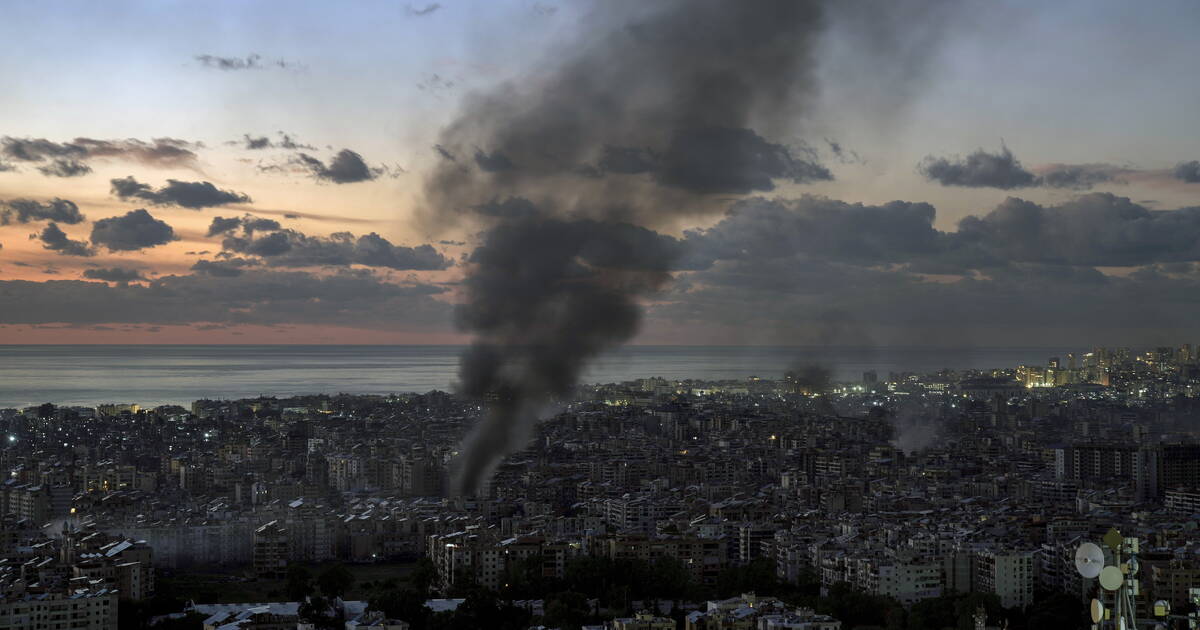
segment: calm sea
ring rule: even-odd
[[[62,405],[92,405],[107,402],[129,402],[149,406],[172,403],[187,404],[196,399],[323,393],[392,393],[454,388],[460,346],[419,346],[81,345],[15,346],[0,346],[0,409],[51,402]],[[943,369],[1011,367],[1020,364],[1044,365],[1047,358],[1080,349],[1015,348],[938,349],[914,347],[863,348],[801,347],[627,346],[596,359],[585,376],[585,382],[615,382],[653,376],[669,378],[736,379],[754,376],[778,378],[789,365],[815,363],[827,366],[839,380],[859,380],[865,370],[876,370],[882,378],[890,371],[928,372]]]

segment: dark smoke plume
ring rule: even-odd
[[[802,184],[834,177],[795,134],[816,94],[816,58],[827,23],[823,2],[795,0],[744,2],[676,0],[650,3],[619,1],[597,3],[591,23],[594,36],[534,80],[508,83],[490,92],[469,96],[457,120],[444,130],[435,148],[443,158],[426,181],[424,227],[435,230],[452,226],[483,229],[481,244],[469,258],[459,325],[476,339],[461,361],[460,376],[464,392],[489,402],[486,416],[463,445],[454,486],[457,493],[473,495],[504,456],[523,447],[538,410],[570,390],[590,358],[629,339],[638,331],[639,300],[661,288],[682,252],[680,242],[645,228],[673,227],[681,218],[723,211],[731,195],[770,191],[779,183]]]
[[[473,271],[465,281],[467,302],[458,312],[460,326],[475,333],[477,340],[461,359],[460,372],[466,394],[489,401],[489,415],[465,444],[458,481],[460,491],[471,494],[501,456],[524,446],[530,421],[549,397],[566,395],[577,380],[587,361],[604,350],[630,338],[638,328],[641,312],[635,298],[656,289],[666,278],[673,255],[673,239],[629,224],[530,217],[503,223],[491,230],[469,259]]]
[[[798,364],[792,366],[785,372],[784,380],[790,393],[804,394],[809,395],[826,393],[832,385],[832,373],[829,368],[816,364]]]

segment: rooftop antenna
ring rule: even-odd
[[[1106,555],[1103,549],[1094,543],[1083,543],[1077,550],[1075,556],[1075,566],[1080,575],[1087,579],[1099,578],[1100,587],[1111,594],[1111,604],[1105,605],[1105,593],[1101,592],[1091,603],[1090,610],[1094,630],[1137,630],[1136,608],[1133,600],[1139,594],[1139,584],[1136,577],[1139,567],[1137,556],[1138,550],[1138,538],[1125,538],[1113,527],[1103,538],[1103,543],[1111,551],[1112,563],[1106,563]]]
[[[1172,614],[1171,602],[1161,599],[1154,602],[1152,612],[1153,616],[1160,621],[1154,625],[1155,630],[1165,630],[1172,620],[1185,620],[1188,625],[1177,625],[1172,627],[1195,629],[1200,628],[1200,588],[1189,588],[1189,595],[1192,611],[1186,615],[1180,614]]]

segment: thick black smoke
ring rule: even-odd
[[[651,3],[601,2],[589,22],[595,35],[534,80],[510,83],[468,99],[458,119],[443,131],[435,150],[444,158],[426,182],[426,228],[462,225],[484,229],[481,246],[470,256],[459,326],[475,335],[475,343],[461,360],[460,375],[464,392],[489,401],[487,415],[463,447],[454,490],[474,494],[503,456],[522,447],[538,410],[574,385],[587,361],[638,332],[641,298],[659,289],[682,254],[680,241],[638,226],[669,227],[682,217],[712,213],[727,206],[728,196],[773,190],[781,181],[802,184],[834,177],[796,134],[815,95],[816,57],[827,22],[823,2],[787,0],[743,2],[677,0]]]
[[[636,331],[642,314],[636,298],[658,288],[665,279],[678,242],[646,229],[627,224],[537,217],[526,217],[497,225],[469,258],[473,269],[465,284],[467,301],[458,313],[460,326],[477,334],[476,341],[461,359],[460,372],[466,394],[489,401],[489,415],[464,445],[457,489],[470,494],[482,482],[498,458],[524,446],[531,419],[549,397],[565,395],[576,382],[588,359],[632,336]]]
[[[785,372],[784,379],[790,393],[813,395],[827,392],[832,385],[832,373],[830,369],[818,364],[811,364],[795,363]]]

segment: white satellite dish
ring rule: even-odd
[[[1124,580],[1124,575],[1118,567],[1114,566],[1107,566],[1102,569],[1099,574],[1099,580],[1100,584],[1105,590],[1114,591],[1120,588]]]
[[[1098,599],[1092,599],[1090,609],[1091,616],[1093,623],[1099,623],[1104,618],[1105,608],[1102,602]]]
[[[1102,549],[1094,543],[1087,542],[1079,546],[1075,555],[1075,566],[1082,577],[1090,579],[1095,578],[1100,575],[1101,571],[1104,566],[1104,554]]]

